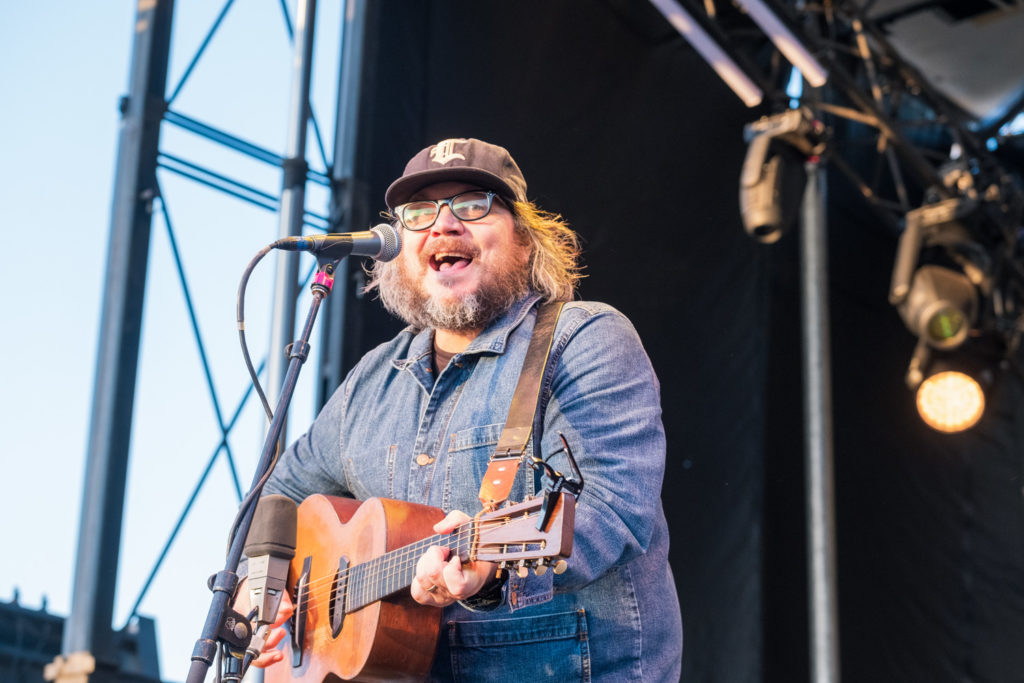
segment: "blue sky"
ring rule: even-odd
[[[0,600],[10,601],[18,589],[22,605],[62,615],[69,610],[78,531],[119,122],[118,99],[125,94],[135,18],[135,3],[6,3],[0,22],[0,130],[4,130],[4,177],[0,187],[0,224],[9,243],[0,253],[0,294],[5,324],[0,346],[4,363],[0,408],[6,440],[0,489],[7,508],[0,539]],[[217,443],[218,430],[170,250],[167,226],[159,212],[154,215],[114,623],[121,627]],[[235,295],[242,270],[255,251],[276,237],[279,219],[274,215],[161,170],[159,179],[185,268],[223,412],[229,417],[247,385],[234,319]],[[279,153],[285,149],[291,50],[278,0],[237,0],[172,108]],[[161,673],[166,680],[183,680],[210,601],[205,578],[221,567],[228,528],[237,502],[223,456],[218,462],[139,610],[157,620]],[[280,188],[280,173],[164,123],[160,148],[276,194]],[[331,137],[339,47],[338,3],[320,2],[313,79],[313,104],[322,132]],[[223,3],[177,0],[168,90],[176,85]],[[257,360],[267,352],[273,259],[266,259],[252,279],[246,300],[248,340]],[[250,481],[262,441],[263,416],[254,403],[247,408],[230,441],[244,486]],[[304,372],[291,413],[293,436],[311,419],[313,357]],[[326,193],[311,185],[306,208],[325,214]]]

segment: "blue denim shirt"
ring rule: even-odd
[[[678,601],[668,560],[668,531],[660,498],[665,456],[658,381],[633,326],[620,312],[600,302],[567,302],[556,327],[534,438],[540,436],[539,455],[548,456],[560,448],[559,432],[566,437],[586,482],[575,513],[574,545],[566,573],[509,577],[502,606],[490,611],[472,611],[457,603],[444,610],[443,627],[431,680],[521,681],[525,680],[678,681],[681,666],[682,628]],[[406,330],[367,354],[350,373],[308,431],[283,454],[266,489],[300,500],[313,493],[401,499],[473,514],[481,508],[477,497],[481,479],[501,432],[534,326],[538,296],[531,296],[517,303],[436,374],[431,368],[433,331]],[[536,489],[532,470],[522,467],[509,499],[520,500]],[[562,454],[550,461],[557,471],[570,472]]]

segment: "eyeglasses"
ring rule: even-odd
[[[430,228],[436,221],[442,205],[447,205],[455,217],[462,221],[474,221],[484,218],[490,213],[496,193],[492,191],[474,190],[461,193],[445,199],[427,200],[419,200],[407,203],[396,207],[397,214],[406,229],[413,231],[421,231]]]

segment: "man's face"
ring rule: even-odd
[[[447,205],[442,205],[436,220],[430,228],[418,232],[403,230],[403,247],[398,259],[399,284],[412,299],[409,303],[425,310],[432,326],[444,329],[480,329],[527,292],[529,245],[515,236],[513,215],[502,201],[496,198],[488,215],[475,221],[462,221],[455,217]],[[447,182],[426,187],[413,195],[412,200],[447,198],[478,187],[463,183]],[[401,313],[409,322],[418,323]]]
[[[516,237],[514,218],[506,205],[496,198],[489,213],[479,220],[463,221],[455,217],[449,207],[443,204],[433,225],[421,231],[402,229],[402,251],[394,261],[374,263],[374,275],[385,307],[417,329],[431,328],[461,332],[479,332],[529,291],[529,241]],[[460,182],[443,182],[423,188],[412,199],[445,199],[479,187]]]
[[[527,251],[515,240],[513,215],[500,200],[495,199],[487,216],[476,221],[462,221],[455,217],[448,206],[442,206],[434,224],[428,229],[417,232],[405,230],[403,236],[404,241],[401,256],[405,270],[414,277],[427,295],[446,302],[453,302],[475,293],[498,273],[510,267],[523,264]],[[413,195],[411,200],[448,198],[463,192],[480,188],[462,183],[447,182],[426,187]]]

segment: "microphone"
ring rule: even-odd
[[[244,549],[248,562],[248,577],[251,606],[257,610],[256,622],[261,625],[274,623],[286,584],[290,562],[295,554],[297,527],[297,506],[289,497],[272,493],[259,499]]]
[[[367,256],[380,261],[390,261],[397,256],[401,248],[401,233],[391,224],[382,223],[367,231],[347,233],[330,233],[321,235],[286,237],[271,243],[272,248],[293,251],[307,251],[333,259],[339,259],[350,255]]]

